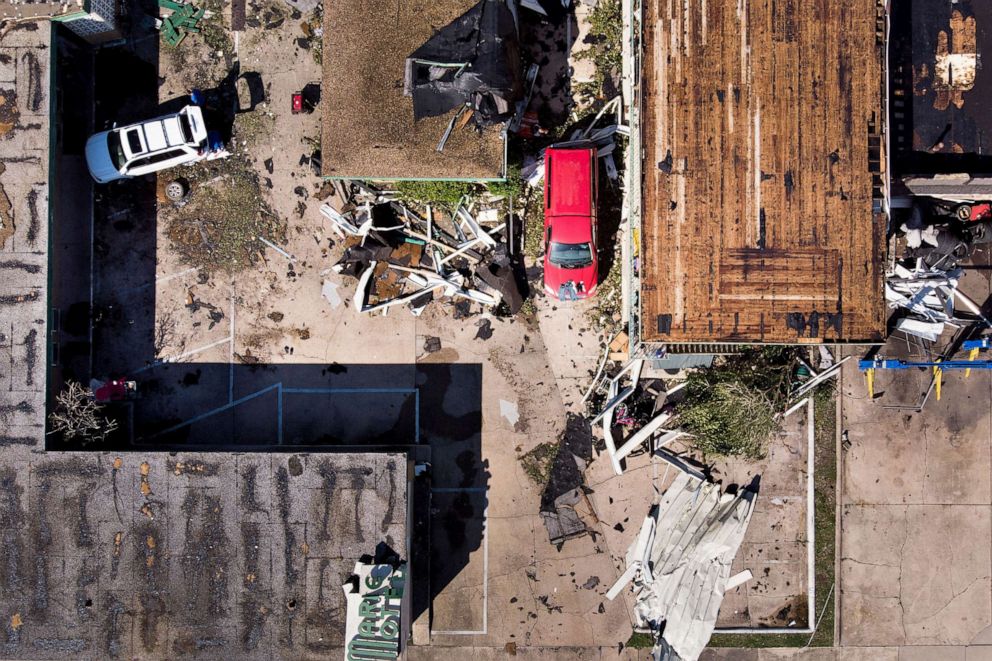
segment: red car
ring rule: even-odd
[[[560,300],[584,299],[595,294],[598,283],[598,265],[596,240],[598,184],[598,162],[595,148],[551,148],[545,151],[544,201],[545,205],[545,226],[544,286],[547,292]]]

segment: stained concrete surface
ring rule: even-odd
[[[760,488],[752,519],[732,568],[732,574],[749,568],[754,578],[726,594],[719,613],[717,627],[806,626],[808,537],[806,525],[806,475],[808,419],[805,407],[786,418],[781,433],[770,441],[766,458],[760,461],[720,460],[713,465],[713,478],[725,487],[748,485],[755,476],[760,476]],[[626,550],[634,543],[650,506],[675,478],[677,470],[661,458],[643,452],[628,458],[624,476],[617,477],[605,455],[594,461],[586,474],[590,495],[617,572],[624,571]],[[633,608],[632,589],[628,587],[623,593],[629,608]],[[689,450],[677,442],[669,448],[681,453]]]
[[[838,597],[840,643],[845,646],[879,645],[900,646],[898,659],[955,659],[992,657],[992,610],[992,523],[990,402],[992,383],[989,372],[975,370],[967,380],[961,372],[945,372],[941,402],[931,396],[922,412],[884,407],[888,405],[915,404],[928,389],[930,373],[909,371],[877,371],[875,400],[869,402],[863,377],[850,363],[843,372],[843,426],[848,442],[841,456],[842,494]],[[980,303],[989,299],[988,255],[980,251],[961,283],[962,290]],[[904,341],[893,338],[880,354],[900,358],[907,350]]]

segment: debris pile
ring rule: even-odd
[[[344,240],[346,250],[332,270],[358,279],[353,301],[358,312],[384,312],[395,305],[406,305],[413,314],[419,316],[431,301],[443,299],[495,308],[503,303],[511,315],[522,307],[523,297],[513,266],[513,247],[507,222],[500,221],[500,214],[477,209],[464,198],[451,214],[442,213],[428,206],[421,212],[397,200],[388,193],[361,182],[336,182],[337,193],[345,203],[339,211],[326,204],[319,209],[335,233]]]
[[[681,472],[646,518],[638,536],[626,554],[626,570],[606,594],[611,601],[633,580],[635,604],[635,624],[638,629],[652,632],[656,640],[654,658],[694,660],[699,657],[712,635],[724,594],[753,577],[748,569],[730,577],[731,567],[745,534],[754,509],[756,490],[742,489],[734,495],[720,493],[720,487],[689,472]]]
[[[650,451],[655,451],[682,436],[681,429],[665,429],[674,417],[674,396],[685,387],[684,381],[668,390],[663,381],[656,379],[640,379],[645,360],[633,359],[614,375],[606,374],[596,379],[585,398],[590,400],[590,408],[600,412],[590,420],[593,426],[601,423],[607,453],[615,473],[622,476],[624,469],[623,460],[651,440]],[[590,398],[597,389],[605,390]]]
[[[594,524],[599,521],[588,498],[588,490],[584,483],[584,471],[593,457],[592,449],[593,443],[590,425],[579,416],[569,415],[564,433],[558,442],[557,452],[551,461],[546,485],[541,498],[540,515],[548,533],[550,544],[558,546],[570,539],[582,536],[591,531],[586,522]]]
[[[922,258],[918,258],[913,265],[905,266],[897,263],[892,271],[887,274],[885,285],[886,300],[890,308],[904,310],[904,314],[895,321],[895,329],[934,342],[942,335],[946,324],[958,328],[970,325],[972,320],[959,318],[955,312],[955,299],[987,325],[987,321],[976,303],[958,289],[958,283],[964,272],[953,263],[944,270],[936,266],[928,267]]]
[[[630,128],[623,123],[621,97],[616,97],[604,105],[587,127],[575,129],[566,140],[553,144],[553,148],[574,148],[595,147],[608,177],[613,182],[618,181],[619,175],[613,153],[617,148],[617,136],[630,136]],[[544,149],[537,158],[525,158],[521,174],[528,185],[536,188],[544,179]],[[603,117],[614,117],[614,123],[599,125]]]

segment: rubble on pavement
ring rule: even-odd
[[[427,206],[421,210],[400,201],[388,192],[360,182],[334,182],[339,198],[345,201],[340,212],[326,203],[320,210],[332,230],[344,241],[345,252],[332,270],[357,280],[353,301],[356,310],[361,313],[386,312],[394,306],[403,305],[418,317],[433,300],[476,303],[491,310],[503,304],[511,315],[522,307],[523,298],[512,264],[512,247],[504,214],[491,212],[463,199],[452,214],[447,214]]]

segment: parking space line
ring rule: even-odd
[[[229,361],[229,403],[234,402],[234,365],[235,309],[234,291],[232,287],[231,295],[230,310],[230,332]]]
[[[165,364],[175,363],[183,359],[227,342],[231,342],[233,338],[227,337],[209,344],[190,350],[178,355],[165,358],[131,371],[130,374],[137,374]]]
[[[192,425],[213,415],[223,412],[267,393],[274,389],[278,391],[281,387],[281,383],[276,383],[239,399],[206,412],[161,431],[157,432],[150,437],[152,438],[166,434],[186,426]]]

